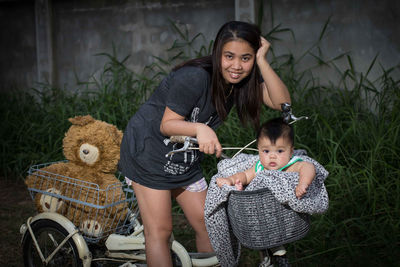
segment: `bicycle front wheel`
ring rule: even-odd
[[[27,231],[24,237],[22,245],[24,261],[25,266],[33,267],[34,266],[56,266],[54,267],[69,266],[78,267],[82,266],[82,261],[79,257],[78,251],[75,243],[71,237],[51,259],[47,265],[42,260],[32,238],[31,234]],[[34,222],[31,226],[32,230],[41,251],[45,259],[53,253],[53,252],[68,235],[68,231],[59,224],[51,220],[45,219]]]

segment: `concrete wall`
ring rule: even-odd
[[[235,18],[235,0],[200,0],[196,1],[174,0],[132,0],[120,1],[112,0],[108,1],[52,0],[38,0],[32,1],[10,0],[0,2],[0,25],[1,29],[0,50],[0,77],[3,82],[0,88],[8,90],[14,86],[23,87],[37,86],[37,82],[48,82],[60,87],[73,88],[77,81],[87,81],[91,76],[102,72],[104,65],[107,61],[107,57],[94,55],[101,53],[113,54],[113,45],[116,50],[119,60],[130,55],[127,66],[134,71],[140,72],[144,67],[154,61],[153,56],[167,57],[167,50],[179,36],[173,29],[170,20],[175,22],[181,29],[188,28],[191,39],[198,33],[204,33],[205,42],[211,41],[222,24]],[[48,25],[36,25],[47,21]]]
[[[82,0],[37,0],[33,1],[13,0],[0,1],[0,70],[1,88],[9,90],[14,86],[25,87],[36,86],[38,82],[49,82],[57,86],[73,89],[77,80],[86,81],[93,75],[99,74],[107,61],[106,57],[94,56],[99,53],[112,53],[114,46],[120,59],[130,54],[127,66],[134,71],[140,72],[143,67],[154,61],[153,56],[167,57],[166,51],[177,38],[177,33],[173,31],[169,19],[188,29],[191,37],[200,32],[204,34],[207,44],[211,41],[222,24],[237,17],[248,18],[257,13],[242,13],[238,11],[260,6],[262,0],[199,0],[195,1],[173,0]],[[333,57],[346,51],[350,51],[358,70],[365,71],[376,54],[379,53],[379,62],[386,68],[400,63],[399,16],[400,10],[398,1],[382,0],[378,2],[370,0],[305,0],[301,1],[289,0],[264,0],[263,32],[266,33],[272,26],[271,19],[274,18],[274,25],[281,23],[282,27],[291,28],[297,37],[295,43],[289,34],[281,34],[283,41],[275,42],[273,47],[276,54],[284,54],[290,51],[298,55],[307,49],[316,41],[327,18],[332,15],[326,38],[321,44],[325,58]],[[336,75],[329,69],[317,74],[327,79]],[[306,68],[314,64],[315,60],[309,56],[301,67]],[[346,62],[338,62],[346,68]],[[271,2],[273,7],[272,12],[270,8]]]
[[[0,80],[0,88],[9,89],[16,87],[22,87],[31,86],[37,77],[36,58],[35,18],[33,13],[34,5],[34,1],[9,1],[5,2],[0,2]]]
[[[166,49],[170,47],[178,36],[172,29],[172,25],[168,20],[172,20],[182,27],[188,27],[191,37],[200,32],[204,33],[207,40],[211,40],[222,23],[234,19],[234,0],[211,0],[191,1],[170,0],[166,1],[127,1],[120,4],[116,1],[103,2],[71,1],[53,1],[54,18],[55,46],[54,54],[57,55],[55,67],[59,73],[58,84],[62,85],[75,80],[75,76],[82,80],[86,80],[89,75],[102,71],[106,58],[93,55],[104,52],[111,53],[113,44],[120,59],[130,55],[127,65],[131,70],[139,72],[147,65],[154,61],[153,55],[164,58],[167,56]]]
[[[274,49],[277,55],[293,53],[297,58],[313,46],[317,41],[325,23],[331,18],[324,37],[320,44],[323,60],[332,59],[341,54],[348,52],[354,64],[356,71],[366,73],[376,55],[378,55],[375,66],[370,73],[369,78],[373,80],[382,74],[379,63],[386,69],[397,66],[393,74],[400,80],[400,1],[382,0],[378,1],[368,0],[309,0],[305,1],[287,0],[264,1],[264,13],[263,24],[266,29],[270,29],[275,25],[281,24],[280,28],[289,28],[294,32],[295,41],[288,32],[278,35],[284,41],[274,42]],[[337,72],[330,68],[323,67],[313,71],[322,83],[332,80],[337,80]],[[306,69],[316,65],[317,60],[311,56],[306,56],[298,67]],[[342,70],[350,68],[346,57],[334,63]],[[315,55],[319,55],[317,48],[311,49]]]

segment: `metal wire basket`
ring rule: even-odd
[[[39,212],[56,212],[65,216],[78,227],[86,241],[93,243],[97,242],[112,233],[116,232],[122,234],[129,233],[135,225],[138,212],[135,195],[132,189],[124,182],[112,180],[109,184],[102,188],[97,184],[74,178],[69,177],[46,171],[46,167],[55,164],[63,162],[55,162],[31,166],[28,171],[28,176],[25,182],[28,186],[28,190]]]
[[[248,191],[232,191],[229,197],[227,211],[230,224],[234,234],[242,245],[251,249],[265,249],[275,247],[301,239],[309,232],[309,215],[295,212],[288,207],[278,202],[268,188],[258,189],[260,190]]]

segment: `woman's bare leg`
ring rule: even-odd
[[[152,267],[168,267],[172,266],[172,263],[170,251],[170,238],[172,231],[171,199],[171,192],[168,190],[158,190],[149,188],[133,182],[132,185],[133,186],[138,203],[142,220],[144,226],[146,258],[147,266]]]
[[[175,198],[184,211],[186,217],[194,230],[196,234],[196,245],[198,252],[213,252],[213,249],[211,245],[205,225],[204,214],[204,209],[207,190],[200,192],[191,192],[184,189],[175,189],[171,191]]]

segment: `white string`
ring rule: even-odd
[[[232,159],[242,151],[245,149],[249,150],[253,150],[258,151],[257,149],[253,149],[247,148],[249,146],[255,142],[256,142],[256,139],[255,139],[249,143],[236,153],[232,158]]]
[[[235,150],[239,149],[241,150],[239,151],[244,150],[258,151],[258,149],[252,148],[236,147],[229,147],[225,148],[221,148],[224,150]]]
[[[237,147],[224,147],[226,148],[222,148],[222,150],[240,150],[239,152],[243,150],[259,151],[258,150],[258,149],[253,148]],[[187,148],[187,150],[199,150],[199,148],[197,147],[191,147]]]

